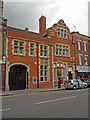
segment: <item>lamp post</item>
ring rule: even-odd
[[[38,64],[38,50],[39,44],[37,42],[37,88],[39,88],[39,77]]]
[[[73,37],[72,39],[72,43],[74,46],[74,52],[75,64],[75,77],[77,80],[76,68],[76,58],[75,47],[75,42],[73,41]]]

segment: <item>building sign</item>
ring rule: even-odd
[[[63,68],[63,65],[61,64],[57,64],[57,67]]]
[[[80,72],[90,72],[90,70],[88,66],[77,66],[77,71]]]

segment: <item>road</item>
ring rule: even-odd
[[[47,92],[27,93],[24,93],[20,95],[3,96],[2,101],[3,106],[2,107],[2,117],[5,118],[88,118],[88,94],[90,94],[88,91],[89,88],[86,89],[70,90],[51,91]]]

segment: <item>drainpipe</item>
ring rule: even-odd
[[[39,76],[38,63],[38,50],[39,44],[37,42],[37,88],[39,88]]]

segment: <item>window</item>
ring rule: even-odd
[[[58,29],[58,34],[57,34],[59,38],[60,36],[60,29]]]
[[[84,46],[84,50],[87,51],[87,43],[85,41]]]
[[[57,32],[57,36],[63,38],[65,38],[66,40],[67,36],[67,31],[63,29],[58,29]]]
[[[30,43],[30,56],[35,56],[35,44],[34,43]]]
[[[70,47],[66,46],[66,56],[69,56],[69,48]]]
[[[24,53],[24,42],[18,41],[14,41],[14,54],[21,55],[25,54]]]
[[[63,56],[65,56],[65,46],[63,46]]]
[[[43,81],[41,82],[46,81],[47,81],[47,76],[48,72],[47,65],[40,65],[40,81]]]
[[[48,47],[43,45],[40,45],[40,56],[43,57],[47,57],[48,55]]]
[[[69,46],[64,45],[66,46],[62,45],[56,45],[56,56],[65,56],[69,57]]]
[[[60,44],[59,49],[59,54],[61,57],[62,53],[62,46]]]
[[[61,38],[63,38],[63,30],[61,28]]]
[[[67,37],[66,30],[64,30],[64,37],[66,40]]]
[[[82,57],[83,56],[79,55],[79,65],[82,65]]]
[[[88,65],[88,60],[86,55],[85,58],[85,65]]]
[[[81,50],[81,43],[82,42],[78,41],[78,50]]]

